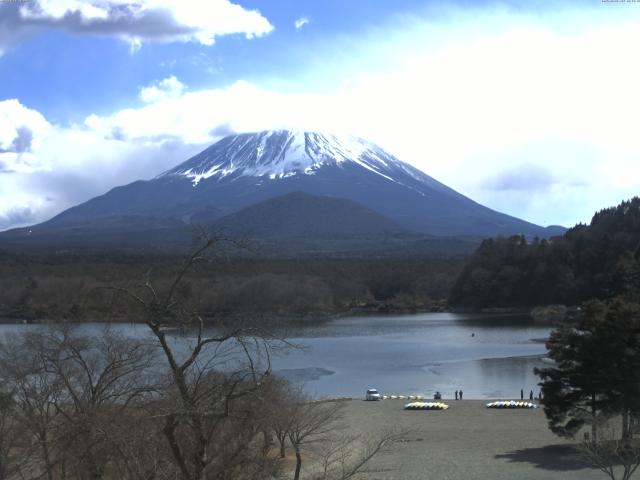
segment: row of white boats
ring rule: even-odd
[[[532,402],[526,401],[517,401],[512,400],[508,401],[498,401],[487,403],[486,406],[488,408],[505,409],[515,409],[519,408],[532,409],[538,408],[538,405]]]
[[[405,405],[404,408],[408,410],[446,410],[450,406],[442,402],[413,402]]]
[[[426,400],[426,397],[418,395],[382,395],[381,398],[384,399],[398,399],[417,400]]]
[[[538,405],[532,402],[522,401],[497,401],[486,403],[486,408],[503,409],[533,409],[538,408]],[[404,409],[409,410],[445,410],[449,408],[448,404],[441,402],[413,402],[405,404]]]

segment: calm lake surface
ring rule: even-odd
[[[466,398],[517,398],[523,388],[527,397],[530,390],[537,394],[539,390],[537,377],[533,373],[533,367],[546,365],[542,360],[546,352],[544,343],[540,341],[548,336],[551,328],[534,325],[528,316],[520,316],[437,313],[391,316],[365,316],[337,319],[321,326],[305,328],[290,332],[292,341],[309,347],[306,351],[292,351],[285,357],[274,362],[276,369],[280,368],[285,376],[304,381],[305,389],[314,395],[329,395],[362,396],[367,388],[378,388],[382,393],[397,394],[419,394],[431,396],[439,390],[445,398],[453,398],[455,389],[462,389]],[[305,380],[305,368],[310,375]]]
[[[377,388],[383,393],[409,395],[418,394],[432,396],[435,391],[440,391],[444,398],[452,398],[456,389],[463,389],[465,398],[518,398],[522,387],[527,397],[530,390],[537,394],[538,379],[533,373],[533,367],[546,365],[542,359],[546,351],[542,340],[548,336],[550,327],[537,326],[526,316],[436,313],[409,315],[384,315],[341,318],[319,325],[289,329],[286,333],[288,340],[305,348],[292,350],[273,359],[273,370],[293,381],[301,383],[306,391],[315,396],[347,396],[362,397],[366,388]],[[145,337],[149,334],[143,325],[116,324],[112,327],[130,336]],[[0,325],[0,334],[38,327],[18,325]],[[84,332],[99,334],[104,324],[86,324],[81,327]]]

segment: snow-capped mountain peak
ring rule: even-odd
[[[420,176],[420,172],[371,143],[353,136],[340,136],[326,133],[280,130],[273,130],[255,133],[234,135],[226,137],[186,162],[164,173],[160,177],[177,175],[190,178],[195,186],[204,179],[229,177],[234,178],[248,176],[278,179],[299,175],[314,175],[321,167],[330,165],[337,166],[352,162],[391,181],[395,181],[394,172],[399,170],[415,179]]]
[[[54,246],[62,234],[72,243],[76,241],[75,231],[88,232],[82,241],[92,242],[94,238],[120,238],[134,246],[139,238],[148,238],[151,244],[169,245],[184,233],[187,225],[214,225],[221,228],[233,228],[242,235],[257,229],[270,239],[282,238],[283,229],[293,238],[300,232],[302,245],[315,241],[316,232],[367,238],[372,231],[380,233],[403,236],[410,232],[410,240],[392,244],[413,248],[422,242],[415,239],[412,234],[482,236],[521,234],[546,236],[550,233],[543,228],[491,210],[473,201],[365,140],[315,132],[295,132],[283,130],[228,136],[185,162],[153,179],[116,187],[104,194],[63,212],[19,239],[35,238],[42,232]],[[322,246],[342,252],[339,242]]]

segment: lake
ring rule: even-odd
[[[533,373],[533,367],[546,365],[542,360],[546,350],[541,340],[548,336],[551,327],[534,325],[528,316],[437,313],[411,315],[362,316],[338,319],[319,326],[302,328],[290,332],[291,341],[309,347],[304,351],[291,351],[286,357],[275,359],[274,368],[284,370],[284,375],[303,381],[306,390],[315,395],[362,396],[367,388],[378,388],[382,393],[409,395],[418,394],[432,396],[435,391],[441,392],[445,398],[453,398],[455,390],[463,389],[466,398],[517,398],[523,388],[527,397],[531,389],[536,396],[539,390],[537,377]],[[305,382],[305,369],[309,372]]]
[[[527,397],[531,389],[536,395],[539,390],[537,377],[533,373],[533,367],[546,365],[543,359],[546,350],[542,340],[548,336],[550,327],[536,325],[526,316],[440,313],[425,313],[408,315],[372,315],[342,318],[317,325],[292,328],[286,332],[288,340],[305,348],[292,350],[273,359],[273,369],[279,374],[301,384],[308,393],[317,396],[347,396],[362,397],[366,388],[376,388],[387,394],[432,396],[435,391],[440,391],[446,399],[453,398],[454,390],[463,389],[465,398],[517,398],[523,388]],[[113,327],[129,336],[146,337],[148,332],[143,325],[117,324]],[[30,325],[0,325],[0,332],[10,332],[35,327]],[[80,328],[87,333],[100,333],[103,324],[85,324]]]

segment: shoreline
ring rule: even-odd
[[[420,306],[401,308],[393,307],[393,309],[384,304],[374,306],[353,308],[336,311],[314,312],[299,314],[252,312],[209,312],[201,313],[206,323],[215,319],[230,320],[251,318],[270,323],[303,326],[350,317],[371,316],[415,315],[429,313],[473,314],[491,317],[509,316],[513,315],[530,317],[530,310],[520,309],[473,310],[469,309],[437,306],[428,307]],[[30,315],[21,316],[16,314],[0,313],[0,324],[40,324],[70,322],[63,314],[59,319],[36,318]],[[108,319],[80,320],[72,320],[72,323],[142,323],[119,316],[115,316]]]
[[[458,313],[448,309],[411,308],[403,309],[358,308],[329,312],[319,312],[300,314],[267,313],[259,312],[210,312],[202,314],[206,324],[214,319],[230,320],[237,319],[252,318],[271,323],[281,323],[289,325],[307,325],[350,317],[376,315],[408,315],[426,313]],[[59,323],[70,320],[62,318],[59,322],[31,316],[19,316],[0,313],[0,324],[32,324]],[[73,323],[144,323],[131,320],[118,316],[107,319],[89,320],[74,320]]]
[[[424,386],[416,388],[411,387],[392,389],[383,388],[380,384],[372,385],[384,396],[384,401],[391,401],[400,400],[409,401],[413,397],[419,396],[422,401],[434,401],[433,395],[437,389],[442,395],[442,401],[449,402],[456,402],[454,391],[460,389],[454,386],[447,388],[436,387],[424,388]],[[500,356],[458,360],[436,361],[425,364],[427,366],[451,365],[481,362],[490,362],[537,361],[542,362],[547,356],[545,352],[540,354]],[[321,380],[323,376],[332,376],[338,372],[332,370],[328,370],[326,366],[315,366],[297,369],[281,369],[293,373],[294,383],[298,382],[313,387],[313,382]],[[465,400],[485,402],[498,400],[503,401],[520,401],[519,394],[519,386],[513,391],[516,395],[495,395],[488,391],[484,394],[477,394],[478,390],[473,385],[463,388]],[[329,393],[316,391],[314,395],[317,400],[325,400],[340,399],[358,401],[363,399],[363,392],[339,390]],[[522,388],[525,392],[525,401],[529,401],[529,391],[534,391],[534,402],[538,400],[539,388],[536,378],[536,385],[529,384]],[[327,372],[320,375],[315,374],[319,369]],[[307,375],[305,370],[309,370],[311,374]],[[278,374],[279,370],[275,369],[274,374]]]
[[[513,316],[526,316],[532,320],[534,324],[544,326],[553,326],[565,320],[568,313],[579,311],[579,307],[571,306],[557,306],[511,307],[491,307],[476,309],[449,305],[445,298],[428,304],[402,305],[396,305],[392,303],[382,302],[363,306],[332,310],[300,313],[264,312],[232,312],[228,311],[206,312],[201,312],[202,317],[207,321],[211,322],[215,318],[225,320],[254,318],[268,323],[305,326],[316,323],[326,322],[352,316],[397,315],[410,315],[428,313],[472,314],[490,317]],[[55,321],[36,316],[32,313],[21,315],[15,312],[0,312],[0,324],[15,324],[26,323],[30,324],[55,323]],[[74,320],[75,323],[139,323],[120,316],[115,316],[108,319],[94,320]],[[64,315],[59,315],[61,321],[68,321]],[[563,309],[561,315],[556,311],[559,307]]]

